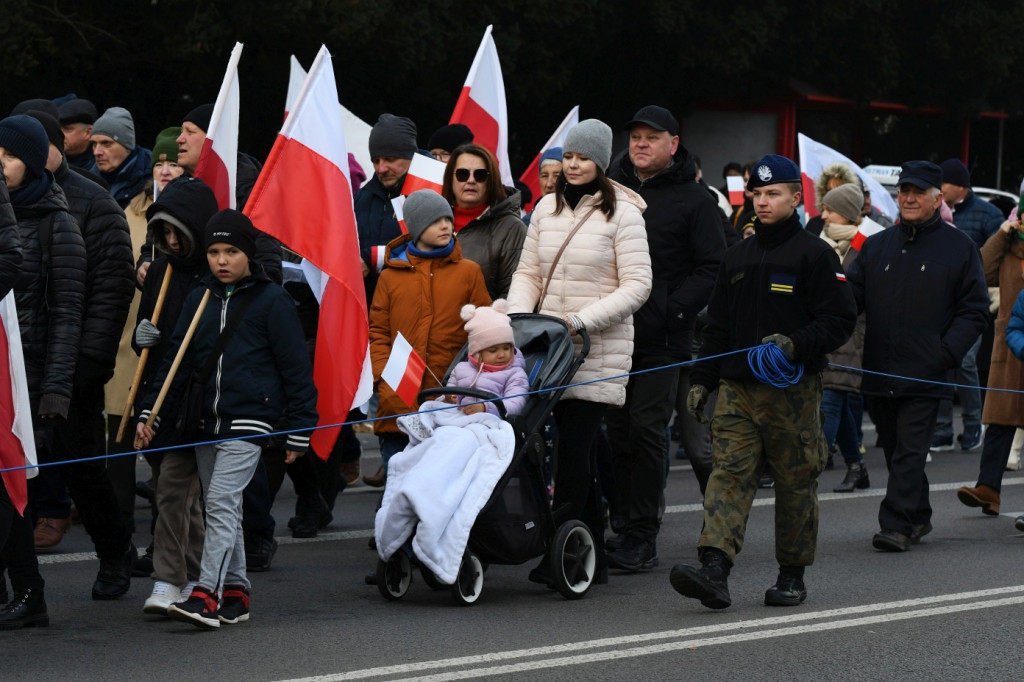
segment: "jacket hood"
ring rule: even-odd
[[[613,180],[610,180],[616,191],[616,201],[626,201],[636,206],[642,213],[646,210],[647,206],[646,202],[638,193],[627,187]]]
[[[513,215],[520,218],[521,212],[521,191],[512,187],[503,186],[507,194],[506,198],[493,205],[483,212],[476,220],[500,217],[504,215]]]
[[[146,211],[147,221],[151,221],[160,213],[172,217],[171,221],[190,245],[182,254],[174,254],[168,247],[162,229],[146,227],[148,239],[162,252],[189,262],[198,261],[202,254],[201,237],[208,221],[218,210],[217,200],[212,190],[202,181],[196,178],[183,176],[174,180],[165,187],[156,200]]]

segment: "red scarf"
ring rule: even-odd
[[[453,207],[454,217],[454,230],[457,233],[464,227],[477,218],[489,207],[483,204],[477,207],[464,209],[457,206]]]

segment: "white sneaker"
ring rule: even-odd
[[[181,599],[181,590],[176,586],[170,583],[162,581],[155,581],[153,590],[149,598],[145,602],[143,609],[144,613],[155,615],[166,615],[168,607]]]
[[[180,592],[180,598],[174,603],[179,603],[183,602],[190,597],[193,590],[198,583],[197,581],[188,581],[185,585]]]

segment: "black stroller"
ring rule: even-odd
[[[565,389],[560,387],[569,383],[589,352],[590,338],[582,331],[582,348],[577,355],[567,324],[559,318],[536,314],[511,314],[516,345],[524,355],[531,391],[555,389],[529,396],[521,414],[507,418],[502,400],[495,401],[499,413],[512,424],[515,434],[515,452],[511,462],[473,525],[455,584],[442,584],[424,565],[419,568],[424,581],[433,589],[448,589],[456,603],[469,606],[478,600],[482,592],[485,568],[490,564],[517,565],[546,554],[555,589],[568,599],[580,599],[588,592],[595,574],[596,562],[593,537],[585,524],[577,520],[558,521],[559,510],[552,510],[550,497],[541,467],[544,456],[543,428],[554,406]],[[387,562],[378,559],[376,582],[382,595],[389,600],[401,599],[408,591],[412,578],[411,560],[405,551],[398,550]],[[496,395],[476,389],[443,387],[421,391],[419,401],[446,395],[460,395],[494,400]],[[445,382],[455,365],[466,358],[468,348],[464,347],[449,369]]]

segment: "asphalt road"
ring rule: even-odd
[[[292,540],[285,526],[295,499],[287,481],[275,507],[280,545],[272,570],[253,575],[252,617],[249,622],[209,632],[140,612],[152,581],[136,578],[128,595],[114,602],[93,602],[88,595],[98,565],[84,530],[76,525],[57,550],[41,559],[52,623],[49,628],[0,633],[0,680],[453,680],[457,679],[604,680],[705,679],[720,680],[1020,680],[1024,675],[1024,574],[1024,535],[1014,529],[1013,518],[1024,511],[1024,474],[1006,472],[1002,517],[989,517],[956,501],[955,488],[975,482],[979,453],[938,453],[929,467],[935,531],[905,555],[877,552],[870,543],[886,478],[880,450],[868,448],[871,489],[847,495],[822,492],[818,558],[806,575],[810,598],[799,608],[764,607],[763,592],[774,582],[773,491],[760,490],[750,517],[746,544],[729,581],[734,606],[718,613],[677,595],[667,582],[671,564],[693,560],[701,521],[698,489],[690,468],[675,459],[667,490],[668,507],[659,540],[660,568],[640,574],[613,574],[607,586],[595,586],[584,600],[571,602],[525,579],[530,566],[489,568],[481,600],[469,608],[455,606],[447,592],[432,592],[418,576],[404,599],[390,603],[362,579],[375,566],[376,554],[367,548],[377,496],[360,485],[340,496],[333,523],[315,540]],[[842,465],[822,475],[820,489],[828,492],[843,476]],[[364,470],[376,470],[375,451],[364,451]],[[139,528],[146,528],[147,508],[138,507]],[[135,540],[143,547],[150,538],[140,531]]]

